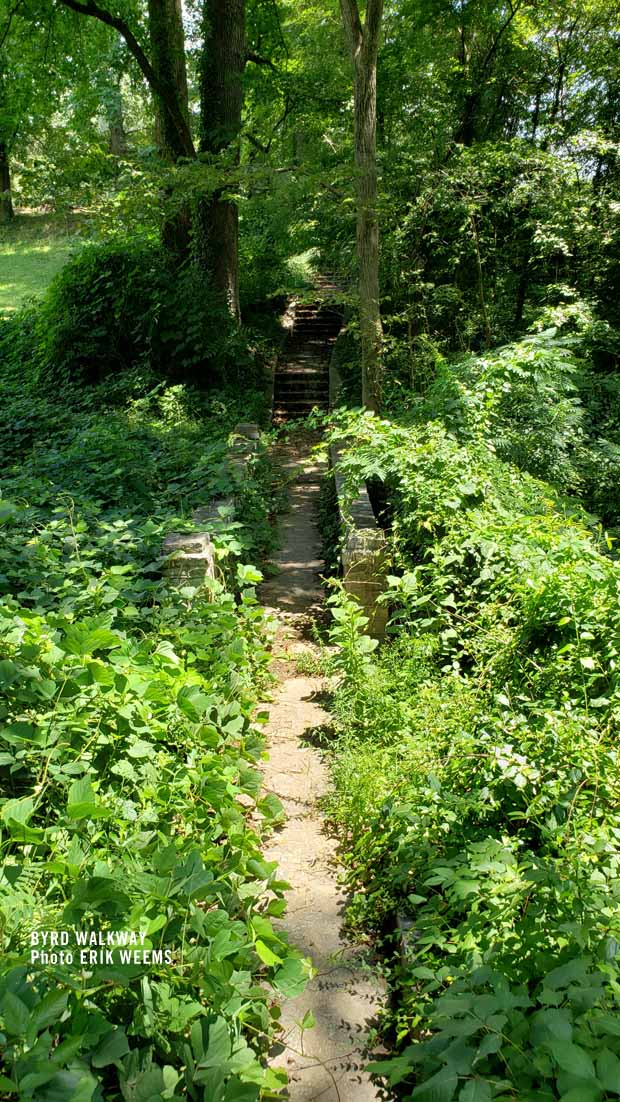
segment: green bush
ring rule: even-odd
[[[266,1068],[265,1055],[273,1040],[280,998],[300,993],[310,968],[272,925],[284,908],[283,883],[261,854],[263,836],[283,815],[276,797],[262,793],[259,767],[264,745],[257,702],[265,696],[271,627],[253,589],[260,576],[250,559],[263,540],[270,503],[262,458],[241,487],[226,462],[228,435],[236,422],[255,414],[256,394],[235,398],[182,385],[141,387],[125,375],[96,386],[23,394],[23,381],[13,363],[2,367],[0,539],[0,775],[1,781],[0,966],[1,1096],[7,1099],[137,1102],[141,1098],[253,1102],[280,1094],[286,1076]],[[162,576],[161,543],[169,530],[192,529],[191,510],[217,494],[234,494],[250,505],[243,522],[224,517],[213,525],[218,578],[198,588],[169,588]],[[136,962],[81,961],[72,935],[73,960],[30,958],[46,933],[77,928],[111,934],[130,930],[147,956]]]
[[[606,324],[596,320],[591,308],[580,300],[572,300],[565,304],[545,310],[538,321],[540,330],[483,356],[465,355],[449,362],[434,349],[433,379],[416,392],[398,372],[388,376],[387,397],[390,411],[419,423],[438,419],[462,444],[480,444],[511,464],[551,483],[559,491],[577,495],[609,528],[617,527],[620,504],[620,426],[617,415],[619,390],[615,361],[619,335]],[[391,352],[390,366],[396,365],[395,354]],[[551,328],[540,328],[545,322],[554,322]]]
[[[190,380],[205,386],[221,385],[225,381],[239,386],[257,381],[261,364],[247,332],[239,330],[224,307],[219,304],[200,271],[190,264],[180,270],[172,267],[161,248],[150,243],[87,245],[56,277],[49,289],[36,322],[37,351],[40,379],[46,386],[79,381],[91,383],[138,368],[173,381]]]
[[[597,1102],[617,1097],[620,1044],[617,1018],[620,1007],[620,771],[618,767],[620,571],[577,503],[497,457],[481,439],[460,443],[437,422],[407,428],[363,414],[345,415],[331,435],[350,444],[341,464],[351,496],[364,478],[384,478],[392,511],[395,572],[391,580],[393,642],[373,654],[350,598],[337,599],[333,640],[339,645],[337,711],[340,733],[334,759],[335,795],[331,809],[340,829],[354,902],[349,918],[385,936],[399,915],[402,932],[392,959],[394,1009],[387,1023],[397,1041],[395,1058],[373,1066],[408,1099]]]

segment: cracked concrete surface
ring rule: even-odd
[[[312,732],[329,725],[330,717],[324,706],[326,685],[322,678],[297,674],[296,660],[301,652],[313,652],[313,646],[305,639],[312,615],[322,605],[320,542],[315,513],[322,472],[312,457],[310,440],[278,447],[280,464],[294,477],[289,490],[290,509],[281,524],[281,548],[275,559],[280,572],[261,586],[261,602],[276,611],[282,624],[277,647],[279,683],[270,712],[268,732],[270,758],[265,768],[265,787],[280,796],[287,816],[284,826],[274,835],[267,847],[266,859],[278,861],[282,877],[290,883],[287,914],[280,923],[296,946],[312,959],[317,973],[302,996],[283,1005],[283,1042],[272,1056],[272,1066],[285,1067],[289,1075],[289,1097],[294,1102],[374,1102],[382,1096],[363,1069],[368,1058],[364,1047],[369,1026],[386,996],[380,978],[365,965],[363,950],[348,943],[341,930],[346,898],[338,882],[337,841],[327,833],[318,803],[329,787],[328,771],[312,741]],[[310,1010],[317,1025],[303,1034],[298,1024]]]

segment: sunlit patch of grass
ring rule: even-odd
[[[64,266],[75,247],[78,240],[74,232],[74,226],[68,224],[64,217],[36,214],[18,215],[11,225],[3,228],[0,234],[0,315],[14,312],[29,298],[40,296],[60,269]]]

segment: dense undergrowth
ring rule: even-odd
[[[618,525],[618,481],[620,477],[620,421],[618,415],[618,365],[620,354],[620,333],[600,317],[593,306],[564,287],[557,304],[540,310],[529,334],[516,341],[477,356],[471,353],[445,356],[429,341],[423,355],[417,356],[415,378],[402,369],[404,341],[393,339],[386,349],[385,411],[403,423],[439,419],[462,444],[481,439],[502,459],[554,485],[560,492],[575,495],[610,529]],[[351,325],[340,336],[336,346],[335,363],[343,379],[343,397],[349,404],[360,405],[357,334]]]
[[[442,370],[432,391],[408,403],[405,416],[391,421],[343,411],[331,437],[348,446],[341,463],[351,495],[364,479],[384,480],[391,514],[391,639],[379,652],[361,632],[364,620],[354,602],[340,592],[332,598],[341,682],[336,701],[338,738],[334,754],[335,793],[331,813],[344,837],[343,853],[354,898],[349,921],[382,937],[390,955],[394,1006],[384,1023],[397,1048],[393,1059],[375,1066],[404,1099],[438,1101],[598,1102],[620,1094],[620,979],[617,966],[620,937],[620,772],[618,764],[620,569],[597,522],[560,489],[577,472],[584,410],[575,399],[573,349],[550,334],[477,361]],[[557,391],[559,361],[567,366],[565,406],[554,410],[548,391],[552,364]],[[563,440],[543,435],[540,424],[559,425],[564,418]],[[515,465],[556,477],[556,488]],[[613,514],[613,490],[606,484],[606,508]],[[405,940],[394,935],[398,915]]]
[[[265,365],[281,335],[277,315],[280,299],[255,304],[247,326],[239,327],[192,264],[174,265],[162,247],[146,239],[84,243],[51,282],[40,302],[33,300],[14,315],[0,321],[0,359],[19,368],[25,361],[45,390],[68,384],[93,384],[137,373],[173,383],[188,382],[206,388],[222,388],[253,391],[265,384]]]
[[[128,375],[99,387],[42,392],[30,384],[11,357],[5,355],[2,374],[0,539],[1,839],[3,861],[0,882],[2,1097],[39,1102],[141,1101],[182,1097],[211,1102],[246,1102],[279,1094],[283,1082],[262,1061],[278,1019],[277,998],[301,990],[309,967],[274,931],[270,920],[283,912],[283,884],[259,850],[262,834],[282,815],[277,799],[261,794],[262,733],[255,705],[266,685],[270,624],[255,600],[256,562],[269,540],[270,476],[260,456],[242,486],[225,461],[228,436],[237,421],[260,415],[262,396],[197,391]],[[243,525],[223,512],[216,541],[219,578],[199,589],[167,587],[161,573],[161,545],[166,532],[189,527],[192,507],[231,492],[240,501]],[[133,937],[138,955],[127,964],[87,940],[89,955],[81,961],[76,930],[89,935]],[[52,932],[67,931],[68,944],[51,944]]]

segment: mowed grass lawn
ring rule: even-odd
[[[10,226],[0,228],[0,315],[14,312],[29,298],[41,296],[52,279],[79,245],[80,239],[76,232],[77,220],[68,221],[64,216],[33,213],[17,214]]]

